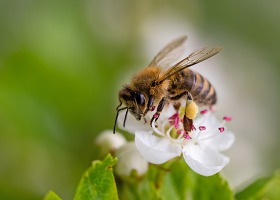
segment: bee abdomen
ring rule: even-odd
[[[207,105],[211,105],[210,106],[215,104],[217,100],[216,93],[214,88],[208,80],[198,73],[193,71],[192,70],[191,76],[193,76],[192,78],[194,81],[190,90],[189,91],[192,95],[195,101],[196,101],[199,103]]]
[[[198,103],[210,106],[215,104],[217,100],[216,93],[214,88],[208,80],[198,73],[193,71],[189,69],[186,69],[170,78],[170,82],[171,80],[168,90],[170,97],[171,100],[178,100],[182,98],[188,92],[190,92],[193,97],[194,100]]]

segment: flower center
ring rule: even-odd
[[[181,109],[181,107],[179,112],[177,112],[170,117],[166,120],[156,125],[153,121],[152,126],[154,130],[160,137],[164,137],[168,139],[174,143],[181,144],[183,145],[189,142],[194,142],[194,144],[198,144],[200,141],[204,141],[212,138],[225,131],[225,123],[231,121],[232,119],[231,117],[227,116],[223,117],[223,120],[221,124],[217,124],[216,126],[207,128],[208,127],[204,124],[208,124],[211,123],[211,115],[207,109],[200,111],[200,116],[198,117],[194,120],[194,125],[196,121],[197,120],[199,125],[191,127],[192,131],[188,133],[184,129],[183,120],[183,116],[184,116],[180,111],[184,109]],[[208,135],[203,135],[203,134],[207,134]]]

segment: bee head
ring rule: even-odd
[[[125,86],[119,93],[119,98],[120,102],[124,103],[127,107],[129,111],[137,120],[141,120],[141,118],[143,115],[146,108],[146,99],[145,95],[139,92],[131,90],[129,87]]]

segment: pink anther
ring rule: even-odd
[[[170,117],[169,120],[170,125],[174,125],[174,126],[177,130],[179,127],[179,120],[180,122],[179,117],[179,115],[180,114],[176,113]]]
[[[206,130],[206,127],[204,126],[199,126],[199,130],[201,131]]]
[[[185,132],[184,137],[184,138],[188,140],[192,139],[189,134],[186,134]]]
[[[200,114],[205,114],[209,111],[207,109],[203,109],[205,110],[200,111]]]
[[[227,121],[231,121],[232,119],[232,117],[226,116],[225,117],[224,115],[223,120]]]
[[[220,132],[221,133],[225,131],[225,128],[224,127],[220,127],[218,128]]]

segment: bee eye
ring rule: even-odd
[[[138,93],[135,98],[136,98],[136,101],[138,105],[144,105],[145,103],[145,96],[143,94],[139,93]]]

